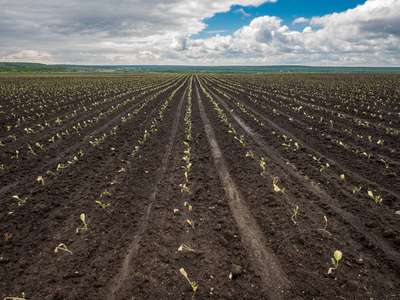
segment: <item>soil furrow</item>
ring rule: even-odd
[[[155,181],[154,188],[149,198],[144,212],[139,222],[137,231],[129,247],[128,253],[124,259],[120,272],[116,275],[110,288],[109,299],[114,299],[121,288],[121,285],[126,281],[130,274],[129,268],[131,263],[132,258],[136,255],[140,245],[140,243],[148,225],[151,208],[156,198],[159,188],[160,183],[162,180],[168,165],[168,161],[170,157],[178,126],[183,103],[189,86],[187,86],[183,95],[181,98],[176,112],[174,113],[176,117],[174,121],[168,143],[165,150],[160,166],[155,175]]]
[[[229,204],[242,236],[251,254],[253,262],[253,267],[261,275],[264,286],[264,290],[270,299],[284,299],[288,284],[287,278],[274,254],[270,250],[265,247],[265,240],[256,222],[248,209],[242,196],[238,190],[230,175],[212,128],[210,121],[209,121],[203,106],[198,88],[196,85],[197,95],[197,100],[205,129],[208,141],[210,145],[216,167],[220,178],[226,190],[227,195],[229,199]]]

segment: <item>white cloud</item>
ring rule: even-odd
[[[250,14],[245,12],[243,8],[239,8],[241,9],[237,9],[234,11],[233,12],[237,14],[242,14],[244,18],[245,17],[249,17],[252,15]]]
[[[178,51],[181,51],[186,50],[186,45],[188,36],[186,35],[178,35],[173,37],[173,41],[171,47],[171,49]]]
[[[302,32],[292,31],[286,26],[282,25],[282,20],[276,17],[265,16],[254,19],[249,25],[243,27],[235,32],[227,45],[227,38],[217,37],[212,39],[213,48],[217,48],[219,43],[226,45],[218,54],[219,62],[224,59],[232,64],[272,64],[281,63],[290,64],[295,63],[317,65],[375,65],[400,66],[400,0],[368,0],[365,4],[341,13],[336,13],[310,19],[310,27],[306,27]],[[209,49],[209,44],[207,40],[196,43],[193,49],[207,57],[209,51],[215,57],[215,52]],[[295,23],[309,21],[304,18],[299,18]]]
[[[298,23],[308,23],[309,21],[310,20],[304,17],[298,17],[300,18],[296,18],[292,23],[292,25],[294,25]]]
[[[225,0],[221,1],[205,0],[120,0],[112,2],[102,0],[70,1],[24,0],[17,1],[1,0],[0,5],[0,57],[4,61],[26,61],[50,63],[111,64],[185,64],[202,65],[267,64],[352,65],[400,65],[400,0],[368,0],[364,4],[343,12],[307,19],[303,17],[295,19],[292,24],[305,23],[309,25],[302,32],[290,30],[278,16],[263,16],[255,18],[248,25],[241,28],[231,35],[222,36],[215,32],[213,37],[206,39],[194,39],[189,37],[204,30],[206,26],[203,20],[211,17],[217,13],[229,11],[232,5],[253,6],[277,0]]]

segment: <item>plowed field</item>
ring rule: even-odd
[[[34,299],[394,299],[400,296],[400,211],[400,145],[400,75],[339,74],[241,75],[142,75],[94,75],[0,76],[0,234],[0,296]]]

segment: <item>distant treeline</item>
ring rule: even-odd
[[[213,73],[236,74],[278,73],[400,73],[400,67],[322,67],[300,66],[288,66],[284,65],[280,66],[175,66],[141,65],[127,65],[107,66],[93,65],[95,66],[69,65],[50,65],[35,63],[16,63],[0,62],[0,72],[15,73],[43,73],[66,72],[70,73],[75,72],[96,72],[103,73],[107,72],[123,73],[127,72],[144,73],[152,72],[171,73]]]

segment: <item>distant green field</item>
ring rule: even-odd
[[[111,72],[122,73],[126,72],[145,73],[149,72],[170,73],[212,73],[235,74],[279,73],[400,73],[400,67],[322,67],[300,66],[168,66],[146,65],[125,65],[109,66],[89,65],[85,66],[79,65],[50,65],[34,63],[14,63],[0,62],[0,72],[13,73],[37,73],[60,72],[66,72],[70,73],[77,72]]]

